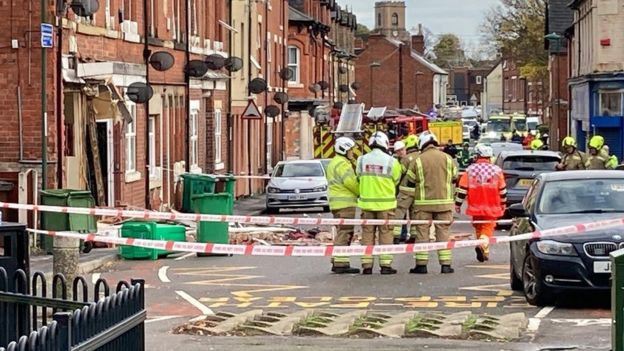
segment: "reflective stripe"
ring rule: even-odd
[[[364,198],[360,197],[360,201],[363,202],[392,202],[396,201],[396,198]]]
[[[412,193],[416,191],[416,188],[409,187],[405,186],[400,186],[399,189],[400,191],[409,192],[407,193]]]
[[[505,189],[502,190],[498,193],[502,196],[505,196],[507,194],[507,190]]]
[[[420,199],[424,199],[426,197],[425,196],[424,175],[422,165],[422,161],[419,157],[416,161],[416,163],[419,179],[420,180],[418,184],[419,187]]]
[[[411,169],[407,171],[407,176],[410,180],[414,180],[416,179],[416,175]]]
[[[332,197],[331,196],[330,201],[357,201],[357,197],[353,196],[354,197]]]
[[[468,191],[462,187],[458,188],[457,187],[456,192],[459,194],[464,194],[464,195],[468,193]]]
[[[445,195],[449,198],[452,198],[452,179],[454,175],[453,174],[453,162],[451,158],[447,156],[447,195]]]
[[[455,199],[452,198],[448,199],[428,200],[415,200],[414,203],[418,205],[443,205],[454,204],[454,200]]]
[[[383,174],[371,173],[364,172],[360,174],[360,177],[367,176],[377,177],[386,178],[392,179],[392,175]]]

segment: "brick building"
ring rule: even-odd
[[[503,91],[502,112],[507,113],[522,113],[534,116],[543,116],[544,103],[547,93],[544,88],[544,82],[537,80],[528,80],[520,75],[517,63],[511,58],[503,56],[502,61]]]
[[[110,0],[100,6],[96,13],[87,17],[78,16],[71,8],[60,12],[51,5],[44,15],[54,24],[57,13],[62,20],[62,51],[58,52],[58,35],[54,37],[54,48],[48,49],[45,64],[47,71],[46,140],[48,165],[45,186],[92,190],[99,205],[144,207],[147,198],[154,209],[174,204],[179,176],[187,168],[194,172],[224,171],[228,169],[225,115],[228,111],[227,73],[213,70],[186,83],[185,74],[187,39],[190,60],[205,60],[211,53],[227,58],[229,10],[224,2],[212,7],[199,0],[184,2],[166,2]],[[3,49],[4,64],[2,68],[4,105],[8,117],[0,123],[2,150],[0,161],[3,179],[15,182],[19,173],[35,170],[41,174],[42,143],[41,74],[42,59],[39,35],[22,33],[38,33],[41,14],[39,7],[26,2],[0,2],[0,12],[11,15],[2,23],[5,43],[17,40],[17,47]],[[176,60],[168,71],[160,72],[146,64],[144,55],[146,32],[143,25],[147,25],[148,54],[163,52],[171,54]],[[149,101],[149,119],[146,114],[148,104],[133,104],[127,95],[129,86],[136,82],[145,82],[148,76],[154,94]],[[185,13],[190,13],[190,23],[186,32]],[[151,149],[150,157],[146,156],[146,143]],[[144,16],[144,5],[148,6],[148,17]],[[151,193],[146,197],[146,187]]]
[[[472,106],[481,105],[483,100],[482,96],[484,91],[484,81],[488,74],[490,73],[491,67],[454,67],[448,71],[449,73],[449,85],[447,93],[449,97],[454,98],[453,100],[458,102],[459,105],[464,106]]]

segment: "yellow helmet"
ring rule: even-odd
[[[406,149],[410,149],[416,147],[417,147],[418,142],[418,138],[416,135],[412,134],[410,134],[403,140],[405,144]]]
[[[544,145],[543,141],[539,139],[536,139],[532,141],[530,145],[531,150],[538,150],[542,149]]]
[[[562,142],[562,147],[572,147],[576,148],[577,146],[576,140],[573,137],[569,136],[567,137],[565,137]]]
[[[599,150],[604,146],[604,142],[605,142],[603,137],[598,135],[596,135],[592,137],[589,142],[589,147],[592,148]]]

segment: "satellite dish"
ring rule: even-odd
[[[293,70],[289,68],[284,68],[280,70],[279,75],[282,80],[291,80],[294,75]]]
[[[153,95],[153,90],[151,86],[145,83],[141,82],[136,82],[129,85],[126,91],[127,96],[133,103],[141,104],[145,103],[149,101]]]
[[[284,104],[288,102],[289,100],[289,95],[283,92],[278,92],[274,95],[273,99],[276,103],[280,104]]]
[[[361,88],[361,84],[358,82],[355,82],[351,83],[351,88],[356,91],[360,89]]]
[[[229,72],[236,72],[242,69],[243,67],[243,62],[241,58],[237,57],[227,57],[229,58],[225,59],[224,66]]]
[[[168,52],[164,51],[160,51],[152,54],[149,59],[149,63],[155,70],[160,71],[166,71],[171,68],[175,64],[175,60],[174,56]]]
[[[346,67],[342,65],[338,67],[340,68],[338,69],[340,74],[346,74],[348,71],[347,67]]]
[[[315,93],[319,92],[321,89],[320,85],[318,84],[312,84],[308,86],[309,91]]]
[[[281,112],[279,107],[275,105],[270,105],[265,108],[265,114],[269,117],[274,117],[280,114],[280,112]]]
[[[349,86],[345,84],[341,84],[339,87],[339,91],[344,93],[349,91]]]
[[[214,70],[219,70],[224,67],[226,63],[225,64],[226,59],[222,56],[218,54],[213,54],[208,56],[205,60],[206,63],[209,69]]]
[[[70,6],[73,12],[77,15],[81,17],[87,17],[91,16],[96,13],[99,8],[99,2],[96,0],[72,0]]]
[[[326,81],[323,80],[316,83],[320,86],[321,91],[322,89],[323,91],[328,89],[329,87],[329,83]]]
[[[194,77],[198,77],[196,78],[202,77],[206,74],[208,70],[208,66],[204,61],[200,60],[191,60],[188,64],[185,69],[185,71],[189,76]]]
[[[254,79],[250,81],[248,87],[250,92],[254,94],[258,94],[263,92],[267,90],[267,83],[264,79],[260,78],[254,78]]]

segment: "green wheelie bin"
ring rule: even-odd
[[[181,212],[191,213],[193,210],[192,197],[195,195],[199,195],[208,193],[211,194],[215,193],[215,183],[217,182],[217,178],[209,175],[201,174],[186,173],[181,175],[183,182],[183,195]]]
[[[123,224],[121,231],[121,237],[126,238],[173,241],[182,242],[186,242],[186,229],[183,225],[178,225],[158,223],[151,221],[130,221]],[[119,247],[119,255],[125,259],[147,259],[156,260],[160,257],[166,256],[175,252],[163,250],[123,245]]]
[[[222,215],[231,215],[233,212],[233,196],[227,193],[220,193],[216,194],[205,194],[192,196],[194,213]],[[228,222],[199,221],[197,232],[197,242],[208,243],[229,244],[229,237]],[[206,255],[198,253],[198,256],[206,256]]]

